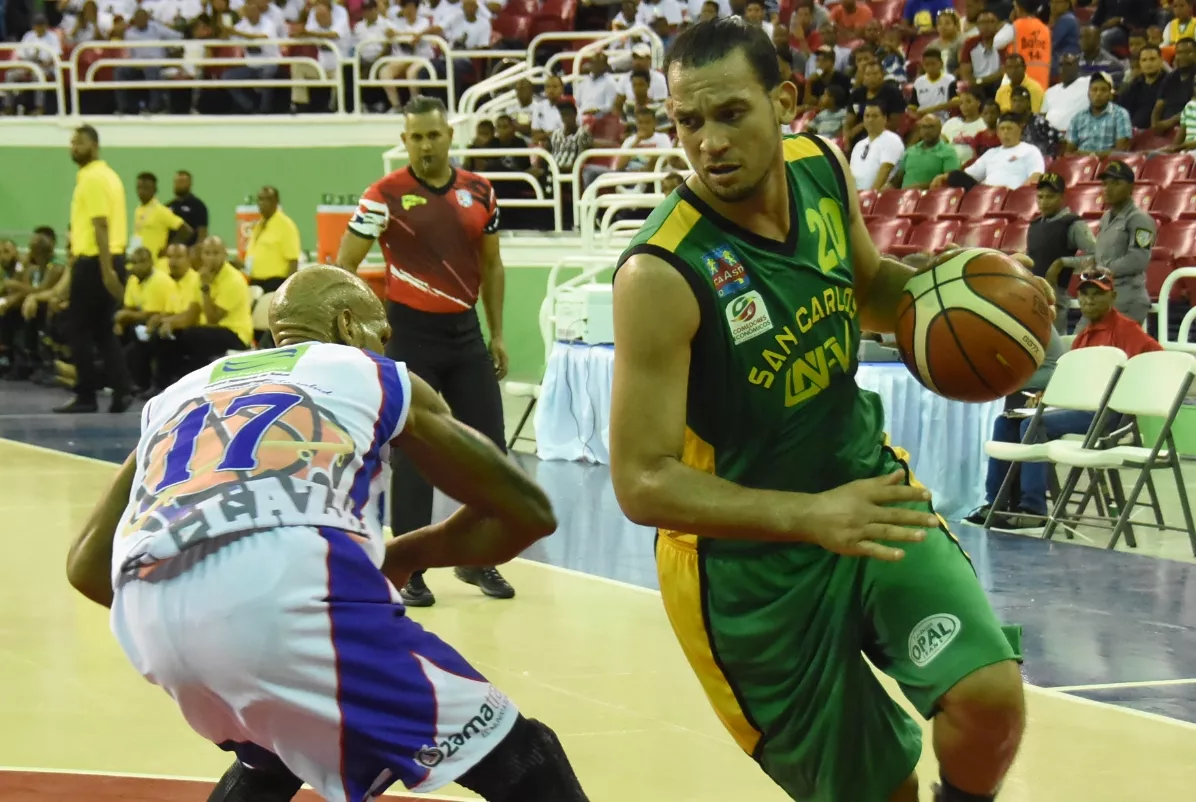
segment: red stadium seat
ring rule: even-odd
[[[872,214],[872,210],[875,204],[878,193],[874,190],[868,189],[866,190],[860,190],[858,194],[860,209],[862,216],[867,217]]]
[[[905,218],[885,218],[873,217],[866,220],[866,226],[878,251],[882,253],[892,253],[894,248],[905,242],[912,228],[912,222]]]
[[[1164,188],[1170,186],[1173,182],[1180,181],[1188,178],[1192,168],[1193,161],[1191,155],[1187,153],[1157,154],[1147,160],[1139,176],[1141,180],[1150,182]]]
[[[1076,214],[1088,218],[1100,218],[1103,212],[1103,186],[1099,184],[1082,184],[1078,185],[1069,185],[1064,194],[1064,204]]]
[[[890,189],[880,192],[872,211],[873,216],[885,218],[897,217],[903,214],[913,212],[923,193],[921,189]]]
[[[1056,158],[1049,169],[1058,174],[1063,178],[1065,186],[1071,187],[1084,182],[1094,181],[1099,163],[1099,159],[1092,155],[1079,155]]]
[[[1148,157],[1145,153],[1134,152],[1132,153],[1117,153],[1102,161],[1097,173],[1098,175],[1110,161],[1119,161],[1124,163],[1130,167],[1136,177],[1139,177]]]
[[[501,15],[513,15],[534,17],[540,12],[541,7],[537,0],[508,0],[507,4],[503,7]]]
[[[964,196],[964,189],[957,187],[946,187],[927,191],[919,200],[913,211],[901,214],[917,222],[929,219],[937,219],[944,215],[955,212]]]
[[[958,238],[958,244],[968,247],[989,248],[997,249],[1001,242],[1009,221],[993,218],[974,221],[969,221],[963,228]]]
[[[1151,300],[1157,302],[1160,298],[1160,294],[1164,282],[1177,265],[1170,259],[1152,259],[1146,268],[1145,281],[1147,291]],[[1181,282],[1177,282],[1171,287],[1170,300],[1180,300],[1183,293]]]
[[[1160,193],[1160,187],[1152,183],[1138,181],[1134,184],[1131,197],[1133,202],[1141,209],[1146,210],[1150,209],[1155,198]]]
[[[1160,228],[1157,234],[1154,251],[1162,256],[1168,256],[1180,265],[1196,264],[1196,220],[1185,220],[1181,219],[1170,223]]]
[[[493,21],[493,30],[499,33],[506,39],[517,40],[526,43],[530,40],[533,18],[529,16],[502,13]]]
[[[1170,222],[1179,219],[1196,219],[1196,192],[1190,184],[1177,184],[1160,189],[1149,208],[1149,212],[1158,221]]]
[[[1029,221],[1038,215],[1037,198],[1037,188],[1033,186],[1024,186],[1011,191],[1006,197],[1001,210],[989,212],[989,217],[997,217],[1009,220]]]
[[[1029,223],[1023,220],[1010,221],[1001,238],[1000,249],[1008,253],[1024,253],[1027,248],[1027,242]]]
[[[943,215],[943,219],[966,220],[975,220],[991,216],[993,212],[1001,209],[1009,193],[1008,188],[983,184],[978,184],[968,190],[956,212]]]
[[[912,230],[906,243],[893,246],[891,251],[898,256],[904,256],[915,253],[926,252],[934,253],[942,250],[954,242],[959,235],[963,222],[959,220],[929,220],[919,224]]]
[[[1169,146],[1175,141],[1172,134],[1156,134],[1150,129],[1145,129],[1137,133],[1131,140],[1130,146],[1132,151],[1143,152],[1156,151]]]

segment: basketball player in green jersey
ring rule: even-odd
[[[615,354],[610,464],[619,503],[630,520],[658,528],[656,555],[663,600],[675,634],[721,720],[737,741],[792,798],[806,802],[917,802],[921,729],[884,691],[864,657],[892,677],[921,715],[934,718],[934,747],[941,769],[941,802],[992,800],[1015,755],[1024,727],[1023,689],[1015,656],[965,555],[908,471],[903,452],[887,445],[880,399],[855,384],[860,330],[892,332],[897,302],[912,269],[878,255],[861,218],[854,182],[837,147],[812,136],[781,137],[780,125],[793,118],[797,90],[780,79],[773,45],[763,33],[733,18],[700,23],[679,34],[666,59],[670,112],[695,174],[656,209],[622,257],[614,281]]]

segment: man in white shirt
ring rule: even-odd
[[[641,71],[647,72],[650,77],[648,95],[651,102],[662,102],[668,98],[667,80],[662,72],[653,68],[652,61],[652,51],[650,45],[643,43],[635,45],[632,49],[632,55],[629,72],[616,76],[617,95],[614,104],[615,110],[621,110],[632,94],[630,80],[632,72]]]
[[[180,21],[188,22],[195,19],[203,13],[203,3],[199,0],[142,0],[140,5],[148,11],[151,18],[165,25],[173,27]]]
[[[131,22],[127,25],[119,19],[114,23],[112,39],[130,42],[145,42],[182,39],[182,34],[151,18],[145,8],[137,6],[132,15]],[[129,66],[117,66],[114,71],[114,78],[120,82],[143,81],[158,81],[161,77],[161,67],[156,64],[147,64],[143,67]],[[124,114],[133,114],[138,112],[141,102],[136,91],[128,89],[117,89],[116,94],[117,111]],[[148,61],[166,57],[166,48],[156,45],[140,47],[129,47],[128,59]],[[150,88],[147,109],[151,113],[165,110],[168,104],[164,89]]]
[[[361,7],[363,16],[355,25],[353,31],[356,55],[360,61],[362,74],[367,76],[373,63],[383,55],[391,52],[391,45],[383,40],[389,39],[396,31],[391,21],[379,12],[377,0],[364,0]]]
[[[600,52],[590,57],[589,65],[589,74],[580,78],[574,88],[576,104],[582,117],[596,117],[615,112],[615,101],[618,94],[618,90],[614,76],[610,73],[606,55]]]
[[[291,74],[294,79],[317,80],[334,76],[336,71],[340,69],[340,60],[348,51],[350,44],[350,34],[347,14],[339,24],[332,11],[331,0],[317,0],[304,29],[297,36],[301,38],[308,38],[319,41],[318,52],[319,67],[306,63],[291,64]],[[309,90],[305,85],[295,85],[291,91],[292,104],[300,111],[322,112],[330,110],[331,88],[321,87]]]
[[[1041,112],[1053,127],[1060,131],[1066,132],[1073,116],[1089,107],[1089,86],[1090,76],[1081,76],[1079,68],[1079,55],[1074,53],[1065,53],[1060,56],[1059,63],[1060,80],[1045,91],[1041,108]]]
[[[478,0],[461,0],[462,19],[458,26],[457,35],[449,42],[455,49],[468,50],[482,50],[490,47],[492,35],[492,25],[490,19],[482,14],[482,9],[479,5]],[[460,92],[462,88],[458,87],[457,91]]]
[[[515,86],[515,101],[503,109],[511,116],[518,134],[525,137],[531,137],[533,129],[533,121],[540,107],[548,104],[546,100],[536,97],[533,85],[530,80],[523,78],[518,81]]]
[[[685,8],[683,9],[684,17],[684,21],[691,24],[696,23],[701,17],[704,4],[712,0],[687,0]],[[717,15],[719,18],[732,16],[733,12],[729,0],[714,0],[718,8]]]
[[[420,7],[420,15],[429,19],[428,35],[435,35],[443,38],[451,43],[460,33],[460,26],[464,20],[463,9],[460,4],[451,3],[446,0],[429,0]]]
[[[975,141],[977,136],[987,130],[987,123],[981,115],[982,101],[980,91],[970,87],[959,93],[959,104],[960,116],[952,117],[945,122],[942,129],[942,137],[955,148],[961,164],[968,164],[976,155]]]
[[[1036,146],[1021,141],[1022,127],[1020,120],[1016,115],[1008,113],[1001,116],[996,130],[1002,147],[989,149],[967,168],[936,177],[931,183],[931,190],[945,185],[969,188],[977,183],[1014,189],[1027,185],[1036,185],[1045,168],[1043,156]]]
[[[647,150],[658,150],[672,148],[672,143],[668,135],[656,130],[656,116],[653,110],[644,108],[637,113],[635,132],[621,143],[620,147],[624,149]],[[617,157],[612,167],[589,163],[584,166],[582,172],[582,190],[598,176],[610,172],[642,172],[651,171],[655,165],[656,157],[651,154],[640,156],[625,154]],[[646,184],[617,186],[618,191],[627,192],[647,192]]]
[[[562,102],[564,95],[564,85],[562,79],[556,75],[550,75],[545,81],[543,103],[533,108],[531,124],[532,132],[532,142],[541,146],[547,146],[550,137],[553,132],[563,127],[563,121],[557,105]]]
[[[905,150],[903,141],[900,136],[886,128],[886,116],[883,110],[877,103],[867,103],[864,108],[863,123],[866,134],[852,149],[850,160],[850,168],[857,187],[861,189],[882,189],[895,165],[899,162]]]
[[[949,118],[956,92],[955,76],[943,71],[943,61],[941,51],[929,47],[922,55],[922,74],[918,76],[913,85],[915,104],[920,114],[935,114],[942,123]]]
[[[351,20],[348,10],[341,4],[328,0],[331,13],[331,17],[332,25],[339,28],[343,27],[345,30],[349,30],[351,24]],[[313,5],[307,16],[304,26],[309,29],[316,27],[315,14],[315,9]],[[285,19],[285,12],[280,8],[280,19]],[[259,0],[259,2],[265,2],[273,4],[270,0]]]
[[[241,10],[242,17],[234,27],[233,32],[234,41],[242,40],[246,63],[226,70],[222,77],[226,80],[254,80],[273,79],[278,71],[279,46],[265,41],[280,38],[274,22],[264,17],[256,0],[247,0]],[[242,114],[268,113],[271,95],[269,88],[255,89],[251,87],[229,87],[229,94]]]
[[[414,37],[398,45],[398,52],[430,60],[435,57],[435,49],[430,43],[421,41],[421,37],[431,29],[431,23],[428,17],[420,15],[419,0],[401,0],[400,6],[391,6],[389,12],[396,35]],[[394,81],[401,75],[408,80],[417,80],[423,69],[421,64],[405,60],[397,59],[383,64],[379,70],[378,77],[383,80]],[[384,88],[390,107],[391,113],[401,113],[401,106],[397,86],[387,84]]]
[[[33,82],[53,81],[56,75],[55,62],[62,57],[62,43],[56,34],[48,29],[46,16],[37,13],[32,20],[32,29],[24,34],[21,39],[22,48],[17,51],[18,59],[38,64],[37,72],[24,68],[14,68],[3,71],[4,83]],[[28,94],[33,94],[33,113],[42,114],[45,109],[45,97],[53,97],[52,93],[41,89]],[[4,98],[5,111],[10,111],[18,101],[16,92],[6,92]],[[27,104],[21,102],[21,108],[25,108]]]
[[[638,0],[621,0],[620,9],[610,23],[610,30],[621,31],[637,26],[651,27],[653,15],[652,8]],[[647,44],[646,40],[640,37],[630,37],[611,43],[607,48],[608,58],[613,68],[621,71],[629,68],[632,47],[638,44]]]

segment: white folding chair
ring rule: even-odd
[[[1057,464],[1071,467],[1064,492],[1074,488],[1082,471],[1093,470],[1107,476],[1120,511],[1112,527],[1113,532],[1107,547],[1113,549],[1124,532],[1130,545],[1134,546],[1130,515],[1153,470],[1168,468],[1172,470],[1185,523],[1185,527],[1165,526],[1160,513],[1157,522],[1160,529],[1187,532],[1194,555],[1196,555],[1196,530],[1182,472],[1181,461],[1172,430],[1173,423],[1196,376],[1196,356],[1178,351],[1161,351],[1141,354],[1129,360],[1101,418],[1114,414],[1137,417],[1146,416],[1163,418],[1162,428],[1151,447],[1143,446],[1136,420],[1134,444],[1101,449],[1092,447],[1092,443],[1057,441],[1048,445],[1048,455]],[[1122,487],[1119,472],[1123,468],[1134,468],[1140,472],[1134,486],[1127,497]],[[1062,505],[1057,501],[1042,537],[1050,538],[1061,517]]]
[[[516,443],[520,438],[521,433],[537,403],[541,392],[541,385],[529,383],[512,381],[505,381],[502,388],[511,396],[529,399],[516,427],[507,444],[508,451],[513,450]]]
[[[1110,346],[1096,346],[1066,352],[1059,360],[1022,442],[1014,443],[990,440],[984,446],[987,457],[1011,463],[998,494],[992,503],[984,526],[991,527],[995,515],[999,514],[1011,494],[1017,466],[1013,463],[1049,462],[1048,442],[1038,442],[1043,413],[1051,409],[1095,412],[1092,424],[1080,442],[1088,446],[1095,440],[1098,432],[1096,425],[1127,360],[1123,350]],[[1074,487],[1066,494],[1060,494],[1059,500],[1066,500]]]

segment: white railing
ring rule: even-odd
[[[1196,299],[1192,299],[1193,305],[1182,318],[1176,341],[1169,338],[1169,310],[1171,293],[1177,281],[1184,278],[1196,280],[1196,267],[1189,266],[1176,268],[1165,279],[1159,293],[1158,312],[1158,339],[1163,348],[1196,354],[1196,344],[1191,341],[1192,324],[1196,323]]]
[[[361,89],[370,87],[443,88],[447,92],[449,113],[454,112],[457,102],[455,84],[454,59],[464,56],[452,50],[447,41],[437,35],[422,36],[421,41],[434,45],[444,54],[445,78],[438,78],[432,60],[425,57],[403,53],[385,53],[373,62],[366,78],[362,78],[360,59],[352,58],[352,67],[356,109],[362,109]],[[418,66],[429,74],[432,78],[407,79],[402,77],[388,80],[379,78],[378,73],[384,65],[396,62],[403,63],[409,66]],[[381,37],[370,37],[357,43],[358,49],[364,44],[393,44],[414,43],[416,37],[411,34],[401,34],[388,39]]]
[[[574,188],[573,203],[575,223],[581,219],[581,192],[577,191],[582,185],[581,176],[585,162],[599,158],[614,156],[655,157],[654,172],[667,172],[672,171],[683,172],[692,169],[681,148],[658,149],[637,149],[621,148],[593,148],[581,152],[574,163],[570,179]],[[685,162],[685,167],[665,169],[669,160],[680,156]]]
[[[61,76],[64,65],[60,52],[42,43],[14,44],[0,43],[0,53],[12,53],[12,57],[0,61],[0,93],[10,92],[15,93],[30,91],[51,91],[55,93],[58,114],[64,113],[65,107],[64,87]],[[41,80],[5,82],[8,73],[17,70],[28,70],[35,76],[41,76]],[[30,50],[46,54],[50,63],[45,65],[26,56]]]
[[[597,176],[585,189],[578,205],[579,217],[575,219],[575,225],[579,227],[583,244],[592,244],[596,233],[604,233],[609,227],[615,215],[620,211],[633,208],[652,209],[665,197],[660,191],[660,182],[669,172],[613,171]],[[633,191],[602,194],[602,190],[629,188],[648,183],[653,184],[654,192]]]
[[[483,177],[509,181],[520,181],[531,184],[535,189],[536,198],[508,199],[499,198],[497,202],[500,208],[547,208],[552,210],[555,231],[563,231],[562,212],[560,201],[561,189],[561,175],[559,167],[551,153],[543,148],[533,147],[529,148],[456,148],[449,151],[450,158],[478,157],[484,158],[510,156],[528,158],[535,156],[542,160],[538,163],[548,170],[547,178],[552,191],[553,198],[545,197],[542,183],[533,175],[524,171],[501,171],[480,173]]]

